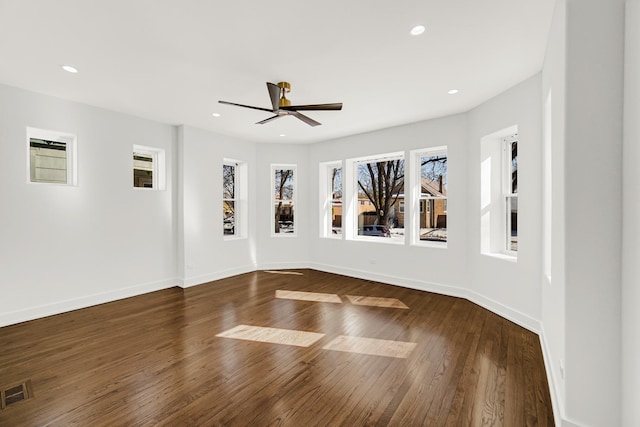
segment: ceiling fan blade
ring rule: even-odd
[[[279,109],[279,101],[281,93],[281,88],[274,84],[267,81],[267,85],[274,113],[277,113]]]
[[[305,115],[302,114],[296,111],[292,111],[288,113],[288,114],[296,117],[307,124],[314,127],[320,125],[322,124],[318,122]]]
[[[235,103],[224,101],[219,100],[218,102],[222,104],[230,105],[247,108],[263,111],[269,112],[273,112],[273,110],[265,108],[258,107],[246,105]]]
[[[337,110],[341,110],[343,103],[331,103],[329,104],[324,104],[302,105],[292,105],[294,106],[281,107],[282,110],[295,111],[308,111]]]
[[[267,123],[271,121],[279,118],[283,116],[280,115],[277,115],[273,116],[258,122],[255,124],[263,124]]]

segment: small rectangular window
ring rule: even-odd
[[[76,137],[74,135],[32,128],[27,128],[28,145],[29,153],[29,181],[40,183],[53,183],[69,185],[76,185],[75,174],[75,165],[74,158]]]
[[[439,148],[427,150],[418,154],[418,159],[420,170],[419,182],[420,194],[420,211],[418,215],[419,220],[419,240],[423,242],[447,242],[447,152],[446,148]]]
[[[153,188],[153,175],[154,165],[153,156],[146,154],[138,153],[134,152],[133,155],[133,183],[134,187],[149,188]]]
[[[165,186],[165,173],[164,169],[165,159],[165,151],[162,149],[138,145],[134,145],[132,154],[133,168],[133,188],[139,188],[159,190],[164,190]]]
[[[223,166],[223,199],[222,203],[223,213],[223,234],[226,236],[232,236],[236,234],[236,230],[235,223],[236,223],[237,195],[236,185],[237,181],[237,164],[225,164]]]
[[[272,165],[273,189],[273,227],[272,229],[275,235],[295,234],[296,226],[294,214],[295,202],[295,189],[294,185],[295,173],[295,166],[291,165]]]

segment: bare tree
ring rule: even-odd
[[[362,164],[358,164],[358,185],[361,191],[371,202],[376,210],[376,219],[375,223],[379,225],[389,225],[391,209],[397,200],[404,187],[404,159],[394,160],[380,161]]]
[[[235,166],[224,164],[223,167],[223,204],[225,219],[235,216],[235,208],[234,204],[235,194]]]
[[[275,210],[275,233],[280,233],[280,220],[283,210],[283,200],[292,200],[293,196],[293,170],[275,170],[275,193],[278,204]]]

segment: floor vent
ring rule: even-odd
[[[27,400],[33,397],[33,392],[31,382],[31,380],[28,380],[22,383],[8,387],[4,387],[0,388],[0,409],[5,409],[12,405],[17,403],[23,401]]]

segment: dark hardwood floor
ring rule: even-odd
[[[233,425],[280,426],[392,425],[397,426],[552,426],[553,420],[549,393],[538,336],[466,300],[412,290],[310,270],[251,273],[183,290],[174,288],[0,329],[0,389],[30,381],[32,397],[0,410],[0,426],[49,426],[152,425],[191,426]],[[320,333],[308,347],[297,346],[297,339],[260,329],[252,337],[286,340],[279,344],[215,336],[241,325]],[[275,298],[276,290],[337,294],[342,302],[320,302]],[[410,308],[360,306],[346,295],[396,298]],[[326,348],[342,336],[372,338],[385,341],[363,340],[340,351]],[[385,352],[410,351],[402,357],[363,354],[378,349]]]

